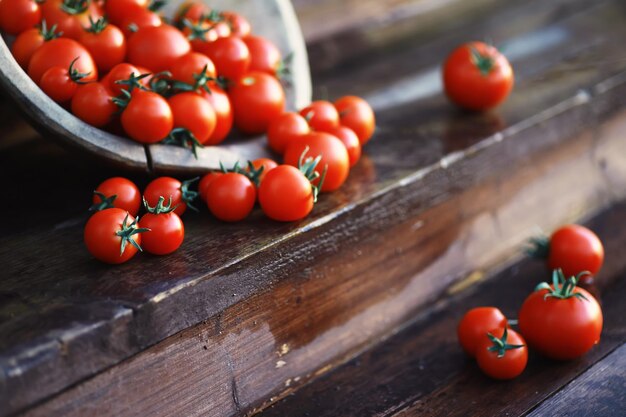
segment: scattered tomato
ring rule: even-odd
[[[92,209],[98,211],[113,207],[128,211],[133,217],[138,214],[141,203],[141,193],[135,184],[131,181],[122,177],[114,177],[106,180],[96,187],[92,200],[93,205]]]
[[[492,307],[477,307],[468,311],[461,320],[457,328],[457,334],[459,342],[464,350],[469,356],[474,357],[477,346],[484,338],[487,332],[493,329],[507,327],[508,323],[506,318],[498,308]]]
[[[495,379],[504,380],[512,379],[520,375],[526,367],[528,359],[528,349],[522,336],[513,330],[506,327],[499,327],[489,331],[479,340],[475,354],[477,362],[481,370],[487,375]]]
[[[197,178],[183,182],[171,177],[159,177],[148,184],[142,195],[149,205],[153,206],[158,204],[159,198],[162,196],[169,200],[171,196],[172,206],[177,208],[173,211],[180,216],[186,211],[187,207],[197,210],[192,204],[199,194],[189,188],[191,184],[197,180]]]
[[[361,145],[365,145],[371,138],[375,129],[375,115],[371,107],[366,101],[359,97],[353,96],[345,96],[335,101],[334,105],[338,112],[340,120],[340,124],[353,130],[358,137]]]
[[[547,249],[548,253],[548,267],[552,270],[561,268],[565,276],[575,276],[587,270],[591,275],[596,275],[602,266],[604,258],[604,248],[599,238],[594,232],[583,226],[573,224],[564,226],[556,230],[551,236],[549,240]]]
[[[256,189],[253,183],[244,175],[239,173],[229,172],[215,178],[210,184],[206,190],[206,202],[209,209],[214,216],[222,221],[231,222],[241,221],[247,217],[251,212],[256,201]]]
[[[271,122],[283,113],[285,105],[285,94],[281,84],[276,78],[261,72],[250,72],[244,77],[236,81],[229,90],[229,95],[234,111],[234,121],[239,130],[247,134],[256,134],[266,132]]]
[[[359,160],[361,156],[362,151],[361,146],[359,139],[352,129],[344,126],[340,126],[328,130],[328,133],[338,138],[344,145],[348,153],[349,159],[349,163],[350,167],[355,166]]]
[[[282,155],[285,151],[288,144],[299,139],[306,134],[310,133],[311,130],[306,120],[300,114],[291,112],[286,112],[272,121],[268,127],[267,138],[269,147],[274,151]]]
[[[148,230],[137,227],[136,219],[126,211],[118,208],[110,208],[94,213],[88,221],[84,229],[84,241],[89,252],[97,259],[105,263],[116,264],[124,263],[130,259],[140,250],[141,238],[140,234]]]
[[[147,213],[139,220],[139,227],[149,229],[150,231],[142,235],[142,247],[146,252],[157,255],[164,255],[172,253],[180,247],[184,239],[185,232],[183,223],[179,216],[174,212],[175,207],[170,203],[164,204],[165,198],[160,196],[156,206],[152,207],[146,202],[144,203]]]
[[[339,126],[339,115],[337,110],[332,103],[322,100],[312,102],[309,106],[304,108],[299,112],[307,121],[312,129],[318,131],[326,132]]]

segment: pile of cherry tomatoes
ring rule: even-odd
[[[599,272],[604,259],[604,251],[601,241],[591,230],[579,225],[566,225],[554,232],[550,238],[537,239],[533,241],[536,247],[534,253],[546,259],[548,267],[552,269],[552,284],[540,283],[526,299],[520,308],[517,322],[520,332],[510,329],[511,323],[497,307],[477,307],[468,311],[458,325],[457,332],[459,342],[466,353],[475,359],[483,372],[496,379],[512,379],[521,374],[527,365],[529,347],[549,358],[560,360],[571,360],[583,355],[599,342],[603,324],[602,310],[596,298],[588,291],[578,286],[581,279],[591,277]]]

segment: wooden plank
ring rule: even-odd
[[[506,382],[493,381],[482,374],[474,362],[465,356],[456,339],[456,325],[466,310],[475,306],[496,305],[509,317],[513,317],[526,296],[540,280],[546,278],[544,266],[534,260],[524,260],[505,269],[489,280],[454,297],[441,300],[435,308],[417,316],[415,322],[378,346],[366,351],[335,370],[293,393],[289,390],[284,391],[285,398],[259,414],[264,417],[288,415],[293,416],[353,416],[374,415],[465,416],[522,415],[550,397],[580,375],[583,382],[587,380],[588,368],[595,366],[603,367],[604,357],[626,341],[626,307],[622,301],[626,293],[626,265],[621,258],[626,237],[626,228],[621,225],[616,233],[616,222],[626,214],[626,205],[623,204],[594,219],[589,226],[601,234],[607,249],[607,268],[601,272],[605,280],[601,289],[605,326],[600,344],[582,358],[567,362],[550,361],[531,354],[528,367],[519,378]],[[538,409],[537,415],[567,415],[547,407]],[[609,406],[614,415],[619,415],[619,402],[623,400],[623,393]],[[596,378],[604,381],[601,385],[624,384],[607,375]],[[599,374],[591,368],[592,375]]]

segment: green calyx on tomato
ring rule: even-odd
[[[288,53],[279,63],[275,71],[275,76],[280,80],[285,82],[289,84],[292,82],[292,73],[291,69],[293,60],[293,52]]]
[[[175,80],[171,80],[171,84],[170,87],[175,90],[180,91],[197,92],[195,91],[203,90],[210,94],[212,93],[208,85],[209,82],[213,82],[217,81],[217,79],[209,75],[208,66],[209,65],[205,65],[200,73],[194,73],[193,77],[195,81],[193,85],[180,81]]]
[[[518,349],[526,346],[522,344],[520,345],[512,345],[507,343],[508,335],[508,330],[505,326],[502,338],[498,338],[490,333],[486,333],[490,340],[494,344],[487,349],[492,352],[497,352],[497,357],[502,358],[508,350]]]
[[[157,12],[167,4],[167,0],[151,0],[148,6],[148,10],[152,11],[153,12]]]
[[[489,74],[493,68],[495,63],[494,59],[490,56],[481,54],[476,48],[472,47],[470,48],[471,58],[473,63],[479,70],[482,75],[485,76],[489,75]]]
[[[80,14],[86,11],[89,5],[90,0],[63,0],[61,7],[62,10],[69,14],[74,15]]]
[[[151,75],[150,73],[144,73],[136,76],[134,72],[130,74],[129,78],[121,80],[116,80],[115,84],[126,86],[126,88],[122,90],[123,97],[118,97],[114,99],[114,103],[123,108],[127,105],[130,100],[131,95],[130,93],[136,88],[141,90],[148,91],[148,90],[140,81],[145,78]]]
[[[114,207],[114,202],[118,195],[115,194],[107,197],[106,195],[98,191],[94,191],[94,195],[100,198],[101,202],[93,204],[89,209],[89,211],[100,211],[105,209]]]
[[[177,208],[178,204],[172,207],[172,197],[170,196],[168,203],[164,205],[165,198],[161,195],[157,203],[154,207],[151,207],[145,197],[143,197],[143,204],[147,212],[151,214],[165,214],[173,212]]]
[[[264,171],[265,167],[261,165],[258,169],[257,169],[252,161],[247,161],[247,168],[242,168],[239,163],[239,161],[235,162],[232,168],[226,168],[220,160],[220,171],[225,174],[228,173],[237,173],[245,176],[257,187],[259,186],[262,175]]]
[[[190,149],[196,159],[198,158],[197,153],[197,148],[204,148],[204,147],[190,130],[185,128],[174,128],[170,133],[162,142],[164,144],[174,145],[179,146]]]
[[[97,34],[98,34],[104,31],[108,25],[108,20],[104,17],[98,19],[94,21],[91,15],[89,17],[90,26],[84,30],[90,33]]]
[[[182,182],[180,187],[181,195],[181,199],[188,207],[197,212],[200,211],[190,203],[196,200],[199,195],[198,191],[194,191],[189,188],[191,184],[199,180],[199,176],[191,179]]]
[[[55,23],[52,27],[48,29],[47,24],[45,19],[44,18],[39,26],[39,32],[45,43],[46,42],[55,39],[63,35],[63,32],[56,32],[58,25]]]
[[[137,228],[137,219],[135,219],[128,225],[128,220],[129,214],[127,213],[124,219],[120,229],[115,234],[121,238],[120,249],[120,256],[122,256],[125,250],[128,243],[130,243],[140,251],[143,251],[139,244],[132,238],[133,235],[145,232],[149,232],[151,230],[147,228]]]
[[[76,57],[70,64],[68,72],[70,80],[78,84],[85,84],[87,83],[81,80],[87,77],[91,74],[91,72],[83,73],[79,72],[75,67],[74,69],[74,65],[79,58],[80,57]]]
[[[311,183],[319,178],[319,181],[317,185],[311,184],[313,192],[313,202],[316,203],[327,173],[328,167],[326,164],[321,175],[316,171],[316,168],[323,156],[319,155],[315,158],[309,157],[305,159],[305,155],[310,151],[308,145],[304,150],[300,156],[298,163],[298,168],[303,174]]]
[[[574,297],[587,301],[590,301],[581,293],[573,291],[581,277],[588,275],[592,275],[588,271],[584,271],[575,276],[566,279],[561,269],[553,269],[552,279],[553,283],[552,286],[545,282],[538,284],[534,291],[536,291],[545,289],[549,291],[544,295],[544,299],[549,298],[567,299]]]

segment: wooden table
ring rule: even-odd
[[[322,196],[311,217],[299,223],[281,224],[266,220],[258,208],[247,221],[232,225],[218,222],[206,212],[185,214],[186,240],[181,250],[168,257],[141,256],[119,267],[105,266],[90,258],[81,240],[92,188],[106,177],[124,174],[65,151],[29,130],[6,102],[2,103],[0,161],[4,182],[4,222],[0,242],[0,416],[158,416],[229,415],[254,413],[286,396],[285,400],[264,412],[276,415],[462,414],[541,415],[546,406],[581,415],[601,397],[608,415],[623,410],[624,309],[619,297],[624,296],[624,205],[626,198],[626,62],[620,40],[626,35],[626,11],[621,1],[558,0],[453,2],[431,10],[423,0],[390,2],[383,16],[369,0],[343,29],[332,22],[334,2],[322,1],[316,10],[301,0],[295,2],[308,37],[316,96],[334,98],[349,93],[364,95],[377,108],[378,128],[362,159],[341,191]],[[454,344],[453,327],[465,308],[478,303],[500,303],[505,313],[514,313],[525,293],[547,274],[541,265],[520,258],[521,245],[541,227],[548,232],[562,223],[594,217],[592,224],[607,243],[607,264],[597,279],[607,319],[602,343],[582,360],[559,364],[535,358],[523,378],[502,385],[487,381]],[[487,37],[504,49],[516,70],[516,89],[505,105],[493,112],[469,115],[452,107],[441,94],[437,67],[452,47],[465,40]],[[609,394],[573,403],[592,385]],[[143,186],[150,178],[130,177]],[[317,30],[313,20],[327,23]]]

